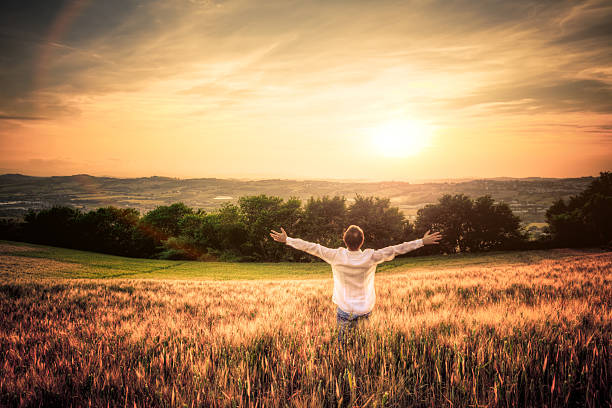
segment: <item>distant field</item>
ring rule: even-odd
[[[327,264],[226,264],[132,259],[4,241],[0,245],[0,406],[140,406],[163,407],[222,406],[227,407],[258,406],[427,407],[434,406],[475,407],[540,406],[555,407],[603,407],[612,405],[612,252],[565,250],[504,253],[464,256],[403,258],[390,265],[376,277],[377,304],[370,319],[343,350],[339,346],[335,324],[335,310],[331,302],[332,282]]]

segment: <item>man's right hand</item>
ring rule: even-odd
[[[432,234],[430,234],[430,230],[428,230],[425,234],[422,239],[424,245],[433,244],[439,244],[439,240],[443,237],[442,236],[439,232],[436,232]]]
[[[275,241],[279,242],[286,243],[287,238],[287,234],[283,228],[281,226],[281,231],[283,232],[279,232],[272,230],[271,231],[270,235]]]

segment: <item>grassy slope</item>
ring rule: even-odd
[[[322,262],[306,263],[238,263],[183,261],[172,261],[129,258],[77,250],[0,240],[0,257],[7,255],[38,259],[46,259],[66,263],[61,267],[42,273],[43,277],[86,278],[131,278],[209,280],[268,279],[312,279],[329,277],[331,271],[328,265]],[[524,264],[546,259],[556,259],[571,255],[561,249],[551,251],[529,251],[495,252],[483,254],[461,254],[449,256],[436,255],[399,258],[379,266],[377,271],[385,273],[406,271],[415,268],[436,269],[449,267],[498,265],[503,264]],[[32,250],[13,250],[11,246],[23,248],[29,246]]]

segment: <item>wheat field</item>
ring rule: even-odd
[[[395,269],[399,272],[382,274],[376,278],[377,304],[369,321],[362,325],[344,348],[338,345],[331,279],[203,281],[178,280],[37,278],[37,266],[7,269],[0,276],[0,406],[111,406],[218,407],[421,406],[548,406],[611,406],[612,398],[611,340],[612,336],[612,252],[567,251],[535,262]]]

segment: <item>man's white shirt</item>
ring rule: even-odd
[[[376,250],[370,249],[351,251],[343,247],[333,249],[297,238],[287,237],[286,244],[292,247],[318,257],[332,266],[334,285],[332,300],[341,310],[356,315],[361,315],[371,312],[375,303],[374,275],[378,264],[394,259],[398,255],[403,254],[424,246],[422,239],[406,242]]]

